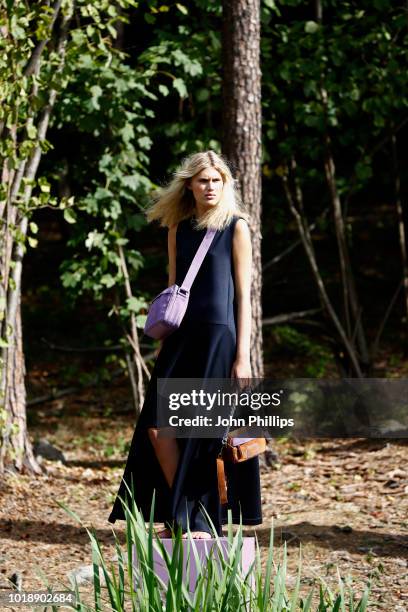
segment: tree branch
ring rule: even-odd
[[[363,376],[358,360],[353,347],[350,343],[348,338],[327,293],[324,283],[319,271],[310,234],[308,230],[307,223],[302,218],[295,205],[290,189],[288,181],[288,176],[289,172],[286,166],[286,172],[282,177],[286,198],[290,209],[296,221],[303,245],[308,258],[309,263],[318,288],[321,299],[337,330],[343,342],[358,378]]]
[[[311,309],[307,310],[289,313],[277,315],[273,317],[265,318],[261,321],[263,325],[275,325],[301,318],[321,312],[322,309]]]
[[[49,38],[42,40],[36,45],[28,62],[24,70],[24,76],[28,77],[34,74],[38,74],[39,70],[41,57],[44,49],[46,45],[50,40],[55,23],[62,5],[62,0],[56,0],[52,8],[53,14],[50,24],[49,34]]]

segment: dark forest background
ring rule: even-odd
[[[328,120],[338,188],[343,204],[345,229],[366,337],[371,346],[384,324],[373,358],[371,375],[386,376],[406,358],[407,303],[403,288],[404,267],[398,224],[407,226],[406,135],[405,43],[407,18],[405,4],[386,2],[325,2],[323,21],[319,26],[314,3],[292,1],[262,3],[262,110],[263,114],[262,221],[264,347],[265,372],[270,375],[337,376],[343,350],[324,314],[314,280],[282,185],[282,168],[288,156],[295,155],[303,193],[305,218],[313,225],[312,236],[319,268],[334,304],[340,309],[342,300],[338,251],[324,167],[324,125],[318,83],[323,70],[329,99]],[[114,224],[128,241],[134,295],[142,301],[133,305],[142,323],[144,301],[155,295],[167,282],[166,230],[146,225],[142,212],[154,187],[164,183],[185,154],[208,148],[220,149],[221,91],[221,4],[196,0],[188,4],[145,2],[128,12],[129,23],[121,25],[114,46],[125,53],[108,68],[93,58],[83,58],[63,97],[58,100],[49,139],[53,147],[42,160],[41,170],[59,196],[75,197],[75,206],[67,214],[48,208],[36,211],[33,218],[39,229],[37,247],[27,252],[23,280],[24,339],[30,397],[42,395],[41,383],[32,375],[38,364],[59,364],[52,381],[56,387],[107,377],[114,367],[126,369],[122,351],[91,350],[119,344],[123,333],[120,318],[110,314],[122,281],[109,254],[116,239],[112,234]],[[142,338],[143,352],[151,354],[151,344],[146,337]],[[403,208],[403,219],[398,216],[398,200]]]

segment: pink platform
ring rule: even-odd
[[[241,556],[241,561],[242,577],[246,575],[255,559],[255,539],[252,537],[242,537],[243,542]],[[212,547],[214,547],[213,557],[219,560],[219,556],[220,552],[215,539],[207,539],[203,540],[195,539],[194,543],[199,561],[205,563],[205,559],[210,552]],[[154,547],[153,554],[155,570],[160,579],[167,585],[168,579],[168,574],[165,562],[161,557]],[[194,591],[197,578],[196,565],[194,552],[190,543],[190,565],[189,588],[190,592]],[[188,540],[183,540],[183,576],[185,579],[186,573],[186,560],[188,549]],[[223,557],[226,558],[228,547],[228,539],[222,536],[219,540],[221,545]],[[137,584],[138,562],[136,556],[136,547],[133,545],[133,561],[136,572],[135,583],[135,588],[137,588]],[[171,539],[161,539],[162,542],[167,552],[171,555],[172,547],[173,543]]]

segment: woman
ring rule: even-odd
[[[225,161],[212,150],[187,156],[167,187],[162,190],[158,199],[147,211],[148,221],[157,220],[168,229],[169,286],[176,283],[180,286],[208,227],[216,229],[216,234],[192,286],[187,310],[180,327],[163,341],[149,383],[144,404],[133,437],[123,478],[109,520],[125,519],[119,497],[127,497],[126,482],[130,489],[134,488],[135,500],[145,519],[149,519],[153,493],[155,489],[155,522],[164,522],[164,529],[157,535],[171,538],[171,530],[181,525],[184,534],[189,526],[194,538],[211,538],[211,529],[202,510],[202,504],[221,536],[223,524],[227,522],[227,510],[231,508],[233,523],[239,523],[241,511],[243,524],[255,525],[262,523],[258,457],[239,464],[225,464],[228,487],[228,505],[220,505],[217,482],[216,460],[222,441],[215,439],[158,437],[155,417],[157,378],[232,378],[247,379],[251,377],[250,356],[251,312],[250,291],[252,256],[248,216],[242,209],[231,173]]]

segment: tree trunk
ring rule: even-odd
[[[261,298],[262,284],[261,247],[261,83],[260,56],[260,0],[223,0],[223,84],[222,151],[231,163],[240,187],[241,196],[251,218],[250,225],[252,239],[253,261],[251,296],[252,310],[251,362],[253,377],[263,377],[262,306]]]
[[[6,468],[21,472],[25,470],[31,473],[41,474],[42,470],[35,458],[28,435],[26,413],[25,366],[22,339],[21,307],[19,301],[17,310],[13,337],[10,341],[10,347],[8,351],[8,359],[6,369],[7,387],[7,408],[5,412],[6,418],[2,428],[2,443],[0,449],[0,474]]]
[[[45,141],[51,115],[57,95],[56,89],[50,88],[47,103],[38,115],[37,130],[37,144],[28,159],[21,162],[17,171],[7,171],[14,165],[7,160],[3,168],[3,178],[7,174],[7,201],[1,212],[7,216],[2,228],[0,260],[2,264],[2,286],[1,295],[3,303],[1,334],[1,351],[0,368],[1,374],[0,433],[0,475],[9,464],[17,471],[43,472],[35,459],[28,437],[25,406],[26,399],[24,378],[25,372],[22,336],[21,309],[21,283],[23,260],[25,247],[20,240],[26,237],[29,217],[17,207],[16,202],[17,195],[22,197],[25,204],[29,203],[42,153],[41,144]],[[60,63],[56,70],[60,71],[64,67],[69,22],[72,16],[73,4],[62,19],[57,40],[56,51]],[[41,55],[45,47],[45,38],[34,50],[25,70],[26,75],[39,75]],[[50,38],[62,4],[61,0],[56,0],[53,6],[53,17],[50,27]],[[35,111],[32,107],[28,112],[26,127],[34,124]],[[10,225],[16,225],[21,239],[16,242],[10,232]],[[4,140],[8,137],[8,133],[3,133]],[[34,94],[38,84],[34,83]],[[25,186],[22,179],[26,180]]]
[[[408,249],[406,225],[401,190],[401,183],[398,160],[396,134],[394,130],[391,135],[392,159],[392,164],[396,205],[398,225],[399,241],[401,257],[402,271],[402,280],[404,292],[405,325],[404,330],[405,342],[403,342],[405,355],[408,353],[407,343],[408,335],[407,331],[408,319]]]

